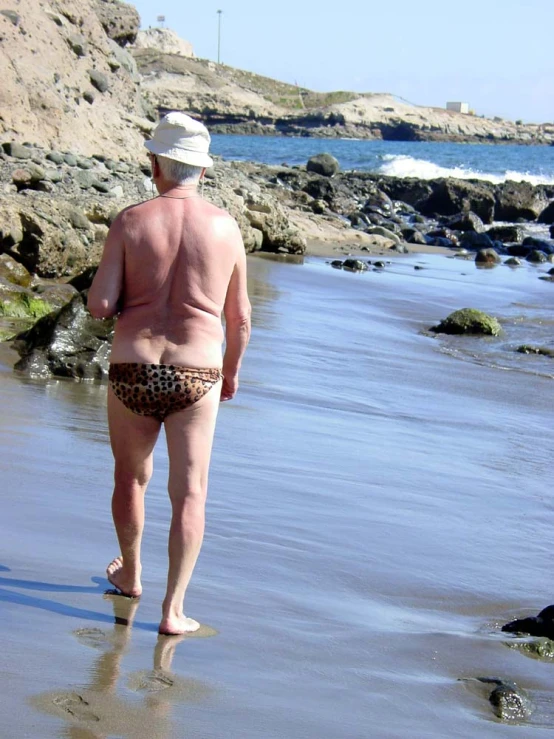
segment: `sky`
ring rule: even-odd
[[[476,114],[538,123],[554,121],[554,55],[553,50],[554,0],[466,0],[455,2],[444,0],[381,0],[375,3],[367,0],[318,1],[284,0],[275,3],[247,0],[218,0],[221,4],[205,0],[197,5],[183,0],[136,0],[134,4],[141,15],[142,27],[158,26],[157,15],[164,15],[166,26],[191,43],[196,57],[218,60],[218,19],[221,18],[221,63],[319,91],[345,90],[363,92],[388,92],[420,105],[445,106],[447,101],[467,101]]]

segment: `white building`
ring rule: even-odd
[[[447,102],[446,107],[447,110],[460,113],[467,114],[469,113],[469,103],[463,102]]]

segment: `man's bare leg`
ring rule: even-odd
[[[221,387],[219,382],[199,401],[186,410],[168,416],[165,421],[165,427],[170,465],[169,483],[168,487],[172,508],[172,517],[168,543],[169,565],[166,595],[162,607],[162,618],[159,628],[161,634],[176,635],[194,631],[199,628],[198,622],[184,616],[183,607],[186,590],[191,578],[203,540],[209,467],[216,421],[220,401]]]
[[[107,578],[124,596],[137,597],[142,594],[140,552],[142,535],[144,524],[144,495],[153,470],[153,451],[161,426],[161,422],[151,417],[145,417],[132,413],[115,396],[109,387],[108,392],[108,418],[111,444],[115,462],[114,489],[112,500],[112,514],[122,556],[116,557],[107,567]]]

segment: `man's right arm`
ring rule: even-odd
[[[226,327],[226,346],[223,361],[223,383],[221,395],[221,401],[232,399],[238,390],[238,378],[242,359],[249,341],[251,328],[251,307],[247,291],[247,280],[246,257],[241,235],[237,226],[234,238],[237,255],[237,260],[228,287],[224,307],[224,312]]]

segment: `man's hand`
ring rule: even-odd
[[[238,379],[238,374],[228,375],[224,373],[222,384],[221,395],[221,401],[227,401],[233,399],[237,392],[239,384]]]

